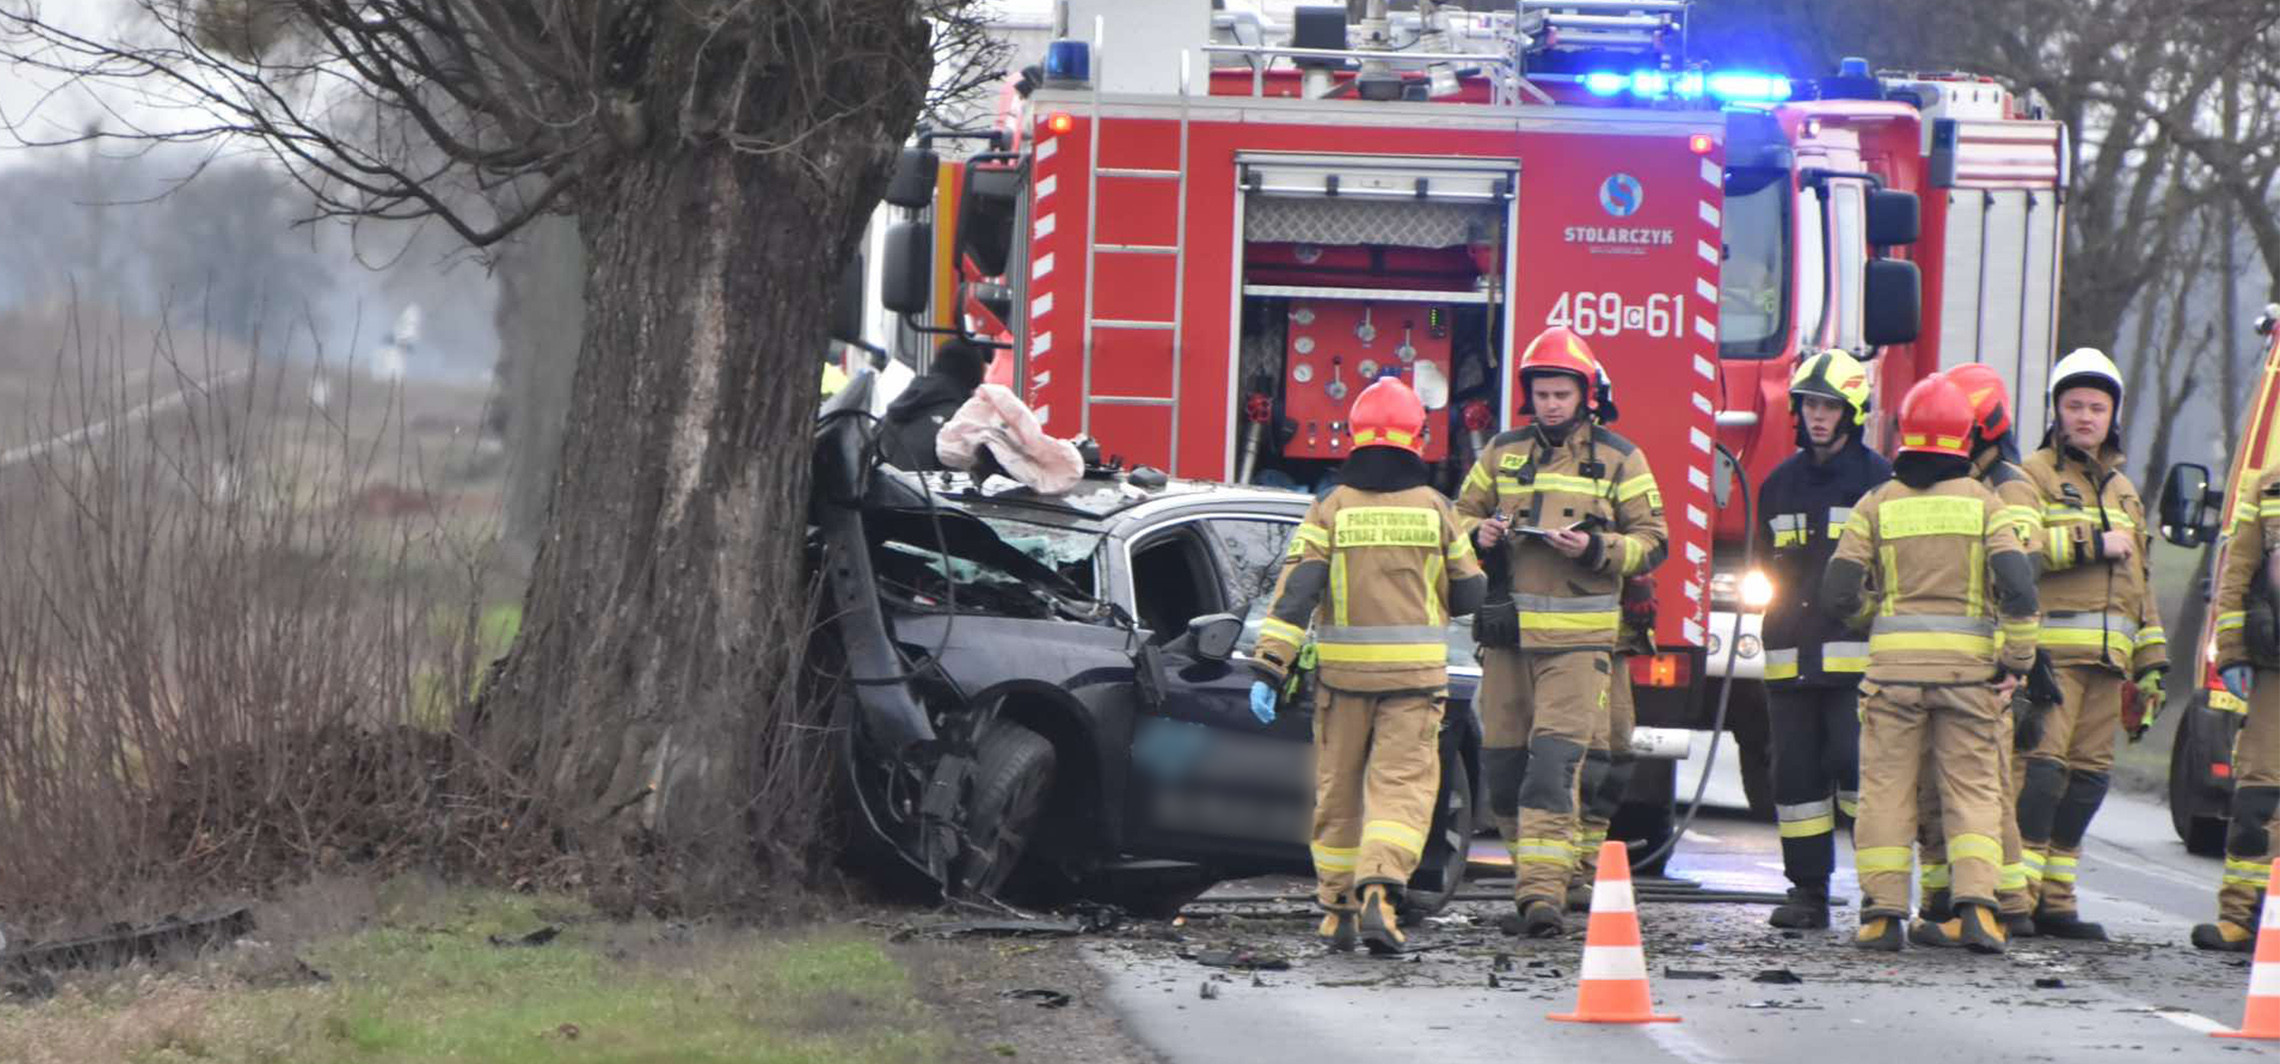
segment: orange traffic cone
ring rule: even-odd
[[[2214,1037],[2262,1040],[2280,1040],[2280,863],[2276,863],[2271,874],[2261,913],[2243,1020],[2239,1030],[2211,1032]]]
[[[1602,845],[1597,878],[1593,889],[1577,1005],[1574,1013],[1550,1015],[1554,1021],[1623,1024],[1679,1021],[1678,1017],[1653,1013],[1626,846],[1615,840]]]

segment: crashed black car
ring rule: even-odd
[[[808,549],[825,582],[826,633],[848,672],[839,706],[841,782],[859,860],[889,865],[945,893],[1044,902],[1084,894],[1146,912],[1175,908],[1222,879],[1274,872],[1312,874],[1308,845],[1313,791],[1310,714],[1301,705],[1262,725],[1247,707],[1252,675],[1238,651],[1265,610],[1289,536],[1308,508],[1308,496],[1093,469],[1075,491],[1050,497],[1022,488],[984,493],[965,474],[911,474],[878,461],[865,408],[873,378],[864,373],[827,403],[819,421]],[[1427,851],[1406,897],[1411,915],[1439,910],[1460,887],[1475,823],[1480,730],[1469,703],[1477,675],[1465,631],[1452,630],[1451,703],[1442,729],[1442,787]]]

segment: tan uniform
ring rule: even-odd
[[[1637,720],[1630,662],[1635,657],[1653,655],[1651,636],[1642,626],[1626,622],[1622,627],[1610,671],[1608,728],[1587,753],[1580,784],[1581,802],[1578,836],[1574,843],[1575,867],[1570,879],[1570,888],[1591,886],[1597,878],[1599,850],[1608,838],[1612,820],[1628,788],[1634,762],[1631,741]]]
[[[1861,919],[1905,917],[1908,911],[1918,783],[1928,752],[1936,768],[1955,901],[1993,907],[2000,878],[2001,720],[2006,713],[1991,685],[2002,670],[2022,675],[2034,662],[2037,617],[2032,572],[2014,525],[2003,520],[2001,500],[1976,480],[1961,476],[1919,490],[1894,479],[1856,503],[1828,569],[1823,597],[1837,616],[1872,614],[1869,667],[1862,685],[1861,800],[1855,835],[1856,865],[1866,898]],[[1863,591],[1872,571],[1877,589],[1872,598]]]
[[[2013,717],[2007,713],[2000,722],[2004,797],[2001,809],[2003,860],[1998,890],[1999,907],[2006,916],[2031,913],[2034,901],[2017,818],[2018,788],[2022,767],[2013,747]],[[1975,477],[1995,492],[2002,505],[1999,518],[2012,524],[2029,557],[2041,558],[2045,548],[2041,496],[2019,466],[2001,459],[1991,447],[1974,462]],[[1951,888],[1937,787],[1918,785],[1920,883],[1926,894]],[[1929,781],[1937,775],[1929,756],[1921,779]]]
[[[2253,685],[2244,711],[2232,697],[2211,698],[2211,704],[2247,714],[2232,753],[2234,787],[2225,868],[2218,898],[2220,919],[2250,930],[2272,869],[2272,832],[2280,827],[2280,647],[2271,644],[2269,631],[2260,623],[2252,640],[2248,620],[2252,600],[2269,609],[2268,595],[2256,585],[2269,579],[2269,557],[2280,545],[2280,465],[2265,470],[2235,502],[2216,587],[2215,655],[2218,668],[2246,665],[2253,667]]]
[[[1380,883],[1397,890],[1407,883],[1422,854],[1439,785],[1438,737],[1446,685],[1446,631],[1451,605],[1477,604],[1484,581],[1468,538],[1457,528],[1445,499],[1428,487],[1376,493],[1342,486],[1314,504],[1292,540],[1255,653],[1258,668],[1279,683],[1295,660],[1311,623],[1323,700],[1314,713],[1317,789],[1311,841],[1320,902],[1333,910],[1353,908],[1357,888]]]
[[[1579,525],[1593,536],[1584,555],[1570,560],[1537,536],[1512,535],[1498,548],[1506,551],[1520,631],[1520,649],[1483,648],[1483,678],[1474,703],[1482,719],[1491,814],[1513,852],[1517,900],[1562,903],[1574,864],[1581,765],[1590,746],[1608,741],[1608,697],[1621,615],[1620,592],[1624,578],[1652,570],[1668,548],[1659,490],[1643,451],[1604,427],[1579,425],[1557,444],[1533,427],[1499,435],[1468,475],[1456,506],[1460,527],[1470,533],[1492,515],[1506,514],[1515,528],[1563,529]]]
[[[2042,913],[2060,916],[2076,913],[2075,884],[2082,839],[2107,790],[2126,683],[2167,665],[2166,644],[2147,568],[2150,542],[2141,499],[2121,468],[2124,456],[2110,445],[2093,458],[2055,441],[2027,458],[2022,466],[2039,493],[2046,532],[2039,595],[2044,613],[2040,639],[2055,664],[2064,701],[2046,715],[2041,743],[2024,758],[2018,806],[2026,867]],[[2108,559],[2101,540],[2106,531],[2126,531],[2137,540],[2137,552],[2129,559]]]

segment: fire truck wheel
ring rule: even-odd
[[[1400,915],[1403,924],[1410,926],[1442,911],[1463,887],[1477,816],[1470,774],[1462,759],[1447,763],[1441,793],[1423,859],[1401,900]]]
[[[991,726],[981,741],[976,778],[967,818],[967,848],[959,876],[967,890],[995,897],[1013,878],[1041,822],[1057,768],[1054,747],[1042,736],[1018,724],[1001,721]]]
[[[2168,770],[2168,801],[2174,830],[2190,854],[2215,857],[2224,853],[2228,809],[2210,799],[2211,791],[2222,794],[2230,790],[2210,778],[2209,768],[2213,757],[2229,762],[2230,743],[2217,749],[2214,736],[2206,735],[2209,712],[2198,702],[2180,712]]]

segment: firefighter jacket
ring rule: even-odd
[[[1279,687],[1313,626],[1319,682],[1331,688],[1351,692],[1438,690],[1447,686],[1447,628],[1450,617],[1473,612],[1487,585],[1467,536],[1458,529],[1444,496],[1422,485],[1386,493],[1341,486],[1315,502],[1293,537],[1254,654],[1254,667]]]
[[[2040,495],[2045,538],[2039,596],[2044,612],[2041,641],[2056,665],[2103,664],[2132,678],[2167,665],[2166,640],[2152,591],[2148,564],[2150,539],[2139,494],[2121,469],[2123,454],[2109,443],[2094,457],[2055,441],[2027,457],[2022,467]],[[2129,559],[2109,559],[2103,554],[2102,533],[2125,530],[2137,540],[2137,552]]]
[[[1816,462],[1810,451],[1800,450],[1771,472],[1760,491],[1756,556],[1764,560],[1775,595],[1766,612],[1763,628],[1767,682],[1808,686],[1855,686],[1868,664],[1866,633],[1850,629],[1816,602],[1820,579],[1859,498],[1890,478],[1891,466],[1883,457],[1865,448],[1856,437],[1826,462]]]
[[[2215,591],[2215,659],[2219,669],[2243,664],[2280,669],[2280,644],[2276,644],[2273,617],[2273,596],[2268,583],[2270,554],[2280,547],[2280,464],[2266,469],[2235,501]]]
[[[2000,669],[2023,676],[2035,662],[2038,609],[2033,569],[2013,526],[2001,520],[2002,502],[1982,484],[1966,475],[1915,488],[1899,480],[1888,481],[1855,504],[1824,576],[1821,594],[1833,617],[1870,619],[1868,682],[1941,685],[1991,681]],[[1865,589],[1873,572],[1875,591]]]
[[[1579,558],[1569,559],[1539,536],[1514,534],[1499,545],[1507,560],[1524,651],[1614,650],[1622,615],[1621,591],[1626,578],[1654,570],[1666,556],[1668,536],[1660,492],[1643,452],[1627,439],[1599,425],[1580,425],[1561,436],[1532,427],[1497,435],[1467,477],[1456,504],[1458,525],[1469,536],[1486,518],[1503,513],[1515,528],[1566,529],[1591,532],[1591,544]]]

